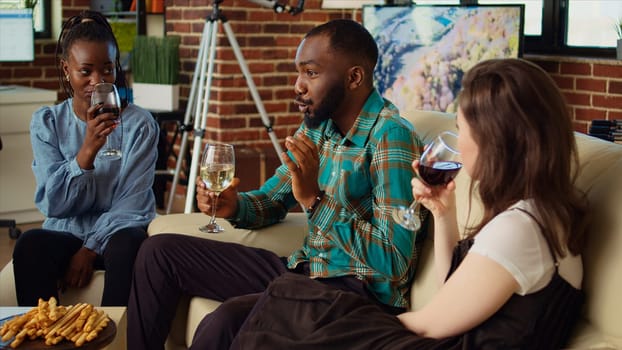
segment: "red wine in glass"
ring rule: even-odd
[[[421,179],[430,186],[443,186],[450,182],[457,174],[463,165],[459,161],[460,154],[457,150],[457,135],[449,131],[445,131],[440,134],[429,144],[419,160],[418,172]],[[409,207],[397,207],[393,212],[393,220],[405,228],[416,232],[421,226],[421,222],[418,215],[418,203],[415,199]]]
[[[419,174],[424,181],[431,186],[436,186],[445,185],[455,178],[462,166],[462,164],[458,162],[452,161],[435,161],[431,166],[427,165],[420,164],[418,170],[419,168]]]
[[[95,113],[96,116],[102,114],[107,113],[111,113],[116,116],[118,117],[120,113],[120,108],[115,106],[103,106],[103,107],[98,109]]]
[[[100,83],[95,85],[91,95],[91,105],[102,105],[94,114],[99,115],[105,113],[111,113],[117,117],[114,121],[118,124],[121,122],[120,117],[120,108],[121,104],[117,89],[115,85],[111,83]],[[112,160],[120,159],[122,155],[121,147],[122,139],[122,127],[107,136],[106,143],[98,153],[98,157],[103,159]]]

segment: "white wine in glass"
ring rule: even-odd
[[[91,105],[103,104],[94,114],[97,115],[107,113],[111,113],[117,117],[115,121],[117,124],[121,124],[120,111],[121,103],[117,89],[115,85],[111,83],[99,83],[94,86],[94,89],[91,95]],[[122,139],[122,127],[119,125],[112,133],[107,136],[106,143],[102,148],[98,154],[98,157],[109,160],[120,159],[122,155],[121,146],[121,142],[116,142]]]
[[[459,161],[460,155],[457,149],[457,135],[449,131],[445,131],[438,135],[426,148],[419,161],[418,171],[421,180],[430,186],[444,186],[455,178],[462,166]],[[399,224],[405,228],[416,232],[421,226],[421,222],[417,212],[418,203],[415,199],[409,207],[399,207],[394,210],[393,215],[393,219]]]
[[[209,223],[199,228],[200,231],[207,233],[216,233],[223,232],[225,229],[216,222],[215,216],[218,198],[221,192],[225,190],[231,183],[233,179],[235,171],[235,158],[233,146],[228,144],[207,144],[203,152],[200,168],[200,176],[208,190],[216,194],[212,204],[212,212],[211,219]]]

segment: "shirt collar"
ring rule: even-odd
[[[341,141],[341,144],[345,144],[346,140],[354,144],[359,147],[363,147],[369,138],[370,131],[375,124],[380,112],[384,107],[385,101],[377,90],[373,89],[366,101],[359,115],[350,129]],[[332,119],[328,121],[327,128],[329,131],[329,138],[335,134],[339,134]]]

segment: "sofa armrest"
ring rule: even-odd
[[[17,306],[17,301],[15,289],[13,269],[13,264],[11,259],[0,271],[0,306]]]
[[[280,256],[288,256],[296,249],[300,248],[307,233],[307,216],[303,213],[289,213],[284,220],[279,223],[259,229],[244,229],[234,228],[228,221],[221,219],[217,219],[218,223],[226,230],[222,233],[214,234],[202,233],[198,228],[207,223],[210,218],[202,213],[192,213],[188,214],[171,214],[156,217],[148,227],[148,234],[153,235],[163,233],[173,233],[182,234],[221,241],[239,243],[248,246],[269,250]]]

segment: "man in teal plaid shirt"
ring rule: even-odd
[[[381,97],[373,85],[373,72],[378,56],[378,50],[374,40],[363,26],[351,20],[334,20],[311,30],[299,45],[295,60],[298,76],[295,84],[296,104],[304,115],[304,122],[294,135],[286,138],[285,145],[288,151],[281,155],[284,162],[259,190],[237,193],[238,178],[218,198],[217,216],[226,218],[238,227],[257,228],[277,223],[299,202],[308,214],[309,233],[301,248],[285,258],[261,249],[181,235],[158,235],[150,238],[143,244],[135,265],[135,275],[128,313],[128,347],[132,349],[162,349],[178,301],[182,294],[226,301],[215,311],[204,318],[194,336],[193,349],[226,349],[259,295],[273,279],[286,272],[301,273],[341,289],[352,291],[376,301],[388,312],[399,314],[408,306],[407,292],[414,273],[416,261],[415,232],[404,229],[393,221],[391,213],[398,206],[408,206],[413,199],[409,183],[414,174],[410,163],[420,154],[422,144],[412,126],[402,118],[394,105]],[[211,195],[202,182],[197,178],[197,203],[202,212],[211,213]]]

